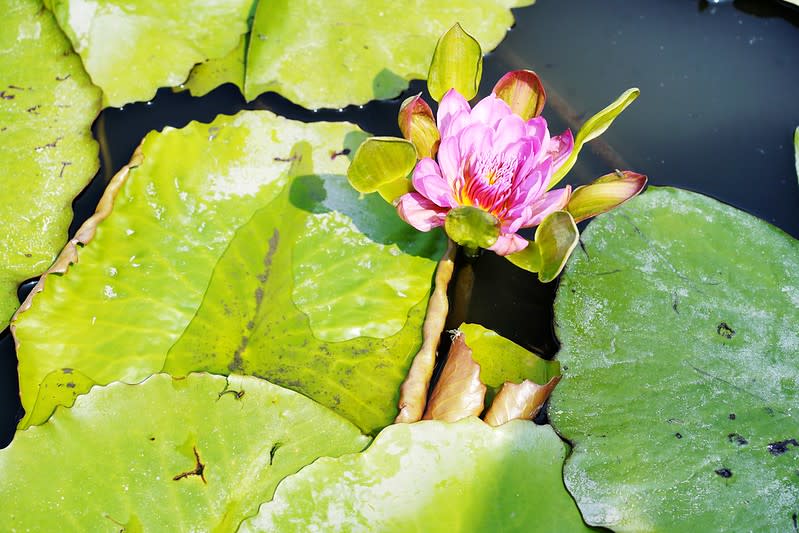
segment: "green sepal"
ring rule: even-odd
[[[576,188],[572,194],[566,209],[572,215],[576,222],[582,221],[613,209],[640,193],[647,183],[647,176],[633,172],[616,170],[616,172],[602,176],[590,184]]]
[[[479,248],[488,248],[495,243],[500,233],[500,222],[495,216],[488,212],[473,206],[462,206],[451,209],[448,213],[445,222],[445,229],[448,236],[454,241],[468,250],[475,250]]]
[[[575,138],[573,148],[569,156],[562,166],[555,171],[550,182],[548,189],[554,187],[569,172],[576,162],[579,153],[583,145],[599,136],[607,130],[617,116],[639,96],[640,92],[639,88],[631,88],[626,91],[616,100],[608,106],[594,115],[585,122]]]
[[[439,102],[450,89],[454,89],[469,101],[477,95],[482,72],[482,50],[478,41],[464,31],[460,25],[457,23],[438,40],[428,74],[428,88],[430,96]]]
[[[410,190],[410,183],[407,178],[415,166],[417,159],[416,149],[410,141],[393,137],[370,137],[359,146],[348,169],[347,174],[348,179],[353,188],[362,193],[370,193],[378,191],[389,202],[396,198],[393,194],[401,195]]]
[[[572,252],[579,242],[579,233],[572,215],[566,211],[556,211],[547,216],[537,228],[535,236],[535,240],[541,259],[540,268],[538,272],[539,280],[544,283],[552,281],[560,274]]]

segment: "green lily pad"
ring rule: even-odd
[[[151,100],[159,87],[174,87],[183,83],[194,65],[210,58],[221,58],[236,48],[242,35],[248,31],[247,19],[253,4],[253,0],[225,0],[216,2],[211,6],[203,0],[183,0],[167,2],[156,2],[140,0],[45,0],[69,38],[94,83],[104,91],[104,105],[120,107],[130,102]]]
[[[432,276],[446,240],[440,231],[421,234],[400,220],[394,209],[375,194],[360,199],[343,176],[300,174],[282,194],[241,228],[217,266],[203,302],[182,338],[170,352],[164,370],[177,375],[196,370],[253,374],[301,392],[350,419],[366,432],[373,432],[390,423],[395,413],[398,391],[412,359],[421,344],[421,329]]]
[[[518,345],[493,331],[477,324],[465,323],[458,328],[464,334],[467,345],[472,349],[472,358],[481,365],[480,379],[488,387],[486,405],[490,404],[491,400],[506,381],[520,383],[526,379],[538,384],[543,385],[561,374],[559,362],[544,359]]]
[[[309,108],[335,108],[398,96],[406,88],[410,79],[425,79],[438,38],[457,22],[479,42],[484,52],[494,50],[514,22],[510,8],[532,4],[532,0],[475,0],[442,3],[429,0],[411,0],[368,2],[348,0],[324,7],[312,0],[296,0],[285,2],[261,0],[256,11],[247,57],[245,95],[248,101],[267,91],[275,91],[296,103]]]
[[[302,154],[304,167],[322,173],[344,174],[348,165],[345,157],[330,157],[362,134],[353,125],[321,123],[308,125],[279,118],[268,112],[244,112],[232,117],[219,116],[212,124],[192,123],[182,130],[167,128],[161,133],[149,133],[142,146],[143,161],[128,174],[118,175],[118,193],[110,186],[101,204],[112,208],[110,216],[98,225],[93,240],[77,251],[80,260],[63,276],[48,276],[43,291],[34,296],[30,309],[18,315],[15,324],[18,347],[21,400],[27,414],[20,426],[44,422],[58,403],[69,404],[80,390],[64,387],[69,378],[61,369],[80,372],[85,382],[105,384],[118,380],[137,382],[162,368],[169,349],[180,337],[201,304],[216,264],[239,228],[280,193]]]
[[[247,44],[247,36],[245,35],[240,38],[239,44],[230,52],[223,57],[210,59],[194,67],[185,83],[179,88],[189,90],[193,96],[202,97],[216,88],[226,83],[234,83],[243,93]]]
[[[0,496],[4,503],[0,526],[5,531],[57,531],[67,529],[90,531],[234,531],[241,520],[256,513],[259,504],[270,499],[279,481],[322,456],[336,456],[360,451],[369,442],[353,425],[303,396],[252,377],[195,374],[179,380],[160,373],[137,385],[114,384],[96,388],[76,401],[74,408],[59,410],[48,424],[18,432],[12,444],[0,453]]]
[[[796,406],[799,402],[799,242],[762,221],[706,197],[681,190],[665,188],[650,191],[609,214],[600,215],[583,234],[584,251],[577,249],[562,278],[555,307],[564,377],[552,396],[549,414],[555,428],[575,445],[563,474],[587,521],[619,531],[791,531],[799,511],[799,423]]]
[[[90,127],[100,109],[100,93],[90,82],[75,54],[50,13],[37,0],[20,0],[3,2],[4,23],[0,27],[0,132],[0,182],[5,200],[0,207],[0,219],[3,228],[0,239],[0,330],[4,329],[18,304],[17,287],[19,283],[46,270],[67,238],[72,199],[90,182],[98,167],[98,144],[92,139]]]
[[[323,458],[282,482],[272,501],[261,505],[258,515],[243,522],[239,531],[454,531],[589,531],[563,485],[560,471],[567,447],[548,426],[538,426],[528,421],[513,421],[494,429],[473,417],[452,424],[435,421],[394,425],[384,430],[365,452],[333,459]]]

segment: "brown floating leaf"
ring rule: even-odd
[[[424,419],[454,422],[470,416],[479,416],[483,410],[486,391],[486,386],[480,381],[480,365],[472,359],[472,350],[466,345],[465,337],[461,332],[457,332],[453,340],[446,363],[430,397]]]
[[[433,292],[428,302],[427,312],[423,328],[423,343],[415,357],[407,376],[400,389],[399,411],[394,423],[412,423],[421,420],[425,407],[427,394],[435,363],[436,353],[444,327],[449,307],[447,292],[448,285],[453,273],[454,261],[457,245],[450,239],[448,247],[438,265],[436,273]]]
[[[533,419],[562,377],[556,376],[544,385],[539,385],[528,380],[524,380],[520,385],[509,382],[505,382],[485,416],[483,421],[492,426],[498,426],[515,419]]]

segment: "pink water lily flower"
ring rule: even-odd
[[[507,255],[524,249],[529,242],[517,234],[520,229],[537,226],[550,213],[563,209],[570,199],[571,187],[548,190],[553,172],[564,162],[572,150],[574,141],[570,130],[551,138],[545,119],[539,116],[526,121],[512,112],[508,104],[493,94],[483,99],[472,108],[462,95],[452,89],[441,99],[436,119],[441,139],[436,158],[423,158],[415,167],[412,180],[415,191],[403,195],[396,205],[401,218],[419,230],[426,231],[444,224],[448,210],[460,206],[474,206],[489,212],[497,218],[501,226],[500,235],[490,249],[500,255]]]

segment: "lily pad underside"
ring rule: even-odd
[[[96,388],[76,401],[71,409],[59,409],[49,423],[18,432],[12,444],[0,453],[0,494],[4,509],[0,516],[0,528],[4,531],[109,531],[234,531],[243,518],[254,515],[261,503],[270,499],[279,481],[322,456],[336,456],[359,451],[369,442],[354,425],[301,395],[252,377],[194,374],[179,380],[160,373],[137,385],[114,384]]]
[[[427,79],[428,69],[438,38],[457,22],[477,39],[486,53],[496,48],[514,22],[510,9],[533,4],[532,0],[479,0],[451,2],[415,1],[408,0],[368,2],[348,0],[333,5],[315,0],[259,0],[248,47],[243,41],[226,57],[210,61],[196,68],[187,85],[194,95],[202,95],[224,82],[232,82],[241,88],[247,99],[252,100],[264,92],[273,91],[306,108],[339,108],[352,104],[363,104],[371,100],[393,98],[407,88],[409,79]]]
[[[583,235],[584,250],[575,252],[561,281],[555,308],[564,378],[552,396],[549,414],[555,428],[575,446],[565,468],[565,481],[589,523],[621,531],[795,531],[799,502],[799,293],[799,242],[767,223],[701,195],[675,189],[653,189],[614,212],[596,218]]]
[[[548,426],[538,426],[528,421],[512,421],[498,428],[491,428],[476,418],[467,418],[452,424],[436,421],[393,425],[385,429],[365,452],[343,456],[337,459],[323,458],[282,482],[272,501],[262,505],[257,515],[242,524],[240,531],[370,531],[393,532],[418,531],[531,531],[589,531],[563,485],[561,470],[567,447]]]
[[[100,109],[100,93],[92,84],[52,16],[38,0],[5,0],[1,3],[4,21],[0,28],[0,127],[0,184],[4,200],[0,206],[0,303],[0,330],[4,329],[18,304],[17,288],[20,283],[45,271],[64,244],[72,214],[71,201],[91,180],[98,168],[98,144],[92,139],[90,127]]]
[[[349,418],[369,433],[390,422],[398,388],[421,338],[420,329],[433,270],[445,240],[437,231],[422,236],[400,221],[392,208],[372,194],[361,199],[346,185],[344,150],[354,150],[365,135],[348,123],[299,124],[264,112],[242,112],[232,117],[219,116],[212,124],[191,123],[186,128],[148,134],[132,164],[113,179],[95,215],[77,235],[86,246],[68,245],[53,271],[36,289],[27,309],[17,315],[14,327],[18,348],[21,397],[26,414],[19,427],[44,422],[56,405],[68,405],[94,383],[137,382],[165,367],[170,373],[184,375],[196,370],[255,374],[300,391]]]

